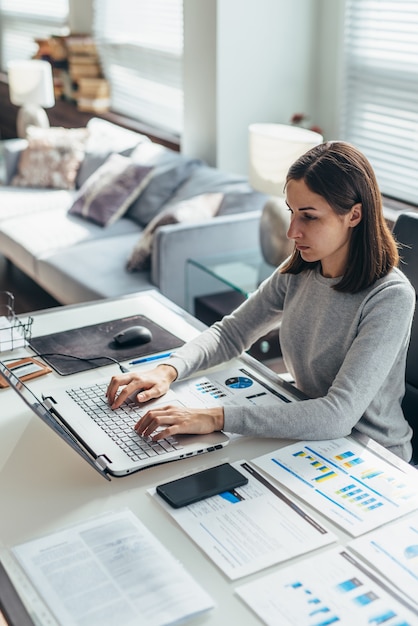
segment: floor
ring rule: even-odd
[[[55,307],[61,304],[40,287],[31,279],[0,255],[0,304],[4,304],[4,299],[1,292],[7,291],[12,293],[14,297],[14,310],[17,315],[23,315],[30,312]],[[285,369],[281,358],[263,361],[265,365],[277,373],[283,373]]]
[[[15,313],[19,315],[38,310],[59,306],[59,303],[22,272],[7,261],[4,257],[0,256],[0,303],[4,303],[4,299],[1,295],[1,292],[8,291],[12,293],[14,297],[14,305]]]

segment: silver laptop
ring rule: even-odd
[[[143,406],[131,399],[114,412],[108,405],[105,395],[107,384],[102,381],[80,387],[53,388],[50,394],[43,394],[41,400],[0,360],[0,374],[36,414],[102,475],[110,481],[110,476],[120,477],[159,464],[219,449],[229,442],[228,436],[221,431],[206,435],[182,435],[156,442],[140,437],[132,428],[138,420],[151,406],[174,404],[198,408],[231,405],[237,406],[262,405],[293,401],[293,396],[279,393],[241,367],[223,369],[207,375],[199,376],[175,383],[166,395]]]

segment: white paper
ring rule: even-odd
[[[412,626],[417,624],[417,615],[414,610],[395,589],[385,583],[345,550],[335,548],[286,567],[270,575],[264,576],[253,582],[238,587],[236,591],[248,606],[269,626],[354,626],[377,626],[381,624],[388,626]]]
[[[14,349],[25,346],[25,339],[23,333],[22,327],[13,325],[13,322],[4,316],[0,316],[0,351],[5,351]]]
[[[213,602],[209,596],[134,515],[131,511],[125,510],[118,513],[108,514],[53,534],[16,546],[13,552],[36,588],[60,623],[70,626],[125,626],[136,625],[152,626],[172,624],[213,607]]]
[[[382,525],[418,508],[418,472],[416,477],[389,463],[362,444],[350,438],[342,438],[337,440],[302,442],[290,445],[252,460],[254,464],[280,483],[284,485],[344,529],[353,536],[358,536]]]
[[[336,541],[336,537],[264,478],[243,460],[232,465],[250,479],[248,484],[233,491],[215,496],[179,509],[172,508],[153,491],[151,493],[170,514],[181,527],[230,579],[236,579]]]
[[[355,551],[359,556],[373,565],[379,572],[410,597],[418,608],[418,514],[414,514],[406,519],[380,528],[365,536],[349,542],[348,547]]]

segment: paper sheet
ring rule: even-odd
[[[131,511],[125,510],[118,513],[108,514],[53,534],[16,546],[13,552],[32,582],[60,623],[69,626],[126,626],[143,624],[147,626],[157,626],[171,624],[213,607],[213,602],[209,596],[134,515]]]
[[[383,575],[411,598],[418,608],[418,513],[405,519],[376,530],[369,534],[349,542],[348,547],[353,550],[362,558],[366,560],[371,564]]]
[[[181,527],[230,579],[236,579],[336,541],[336,537],[291,500],[267,481],[245,461],[239,461],[232,465],[249,478],[248,484],[233,491],[218,495],[179,509],[172,508],[156,494],[155,490],[150,491],[158,501],[170,514]]]
[[[350,438],[342,438],[338,440],[302,442],[290,445],[252,460],[254,464],[280,483],[284,485],[354,536],[358,536],[384,524],[418,508],[418,477],[412,476],[380,457],[363,445]]]
[[[381,624],[388,626],[412,626],[417,623],[417,616],[414,610],[394,588],[387,585],[344,550],[335,548],[286,567],[274,573],[237,588],[237,593],[252,610],[269,626],[328,626],[334,624],[338,626],[377,626]]]

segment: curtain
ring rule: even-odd
[[[68,32],[69,0],[0,0],[0,31],[1,51],[0,55],[2,71],[6,72],[10,61],[31,58],[37,50],[36,38],[46,38],[53,34],[64,34]]]
[[[344,45],[343,101],[342,116],[342,136],[364,152],[374,167],[382,193],[386,196],[409,203],[418,204],[418,0],[346,0],[346,11]]]
[[[104,74],[110,83],[111,91],[111,107],[113,111],[175,133],[181,133],[183,126],[183,97],[182,74],[183,36],[183,11],[182,0],[94,0],[94,34],[99,52]]]

